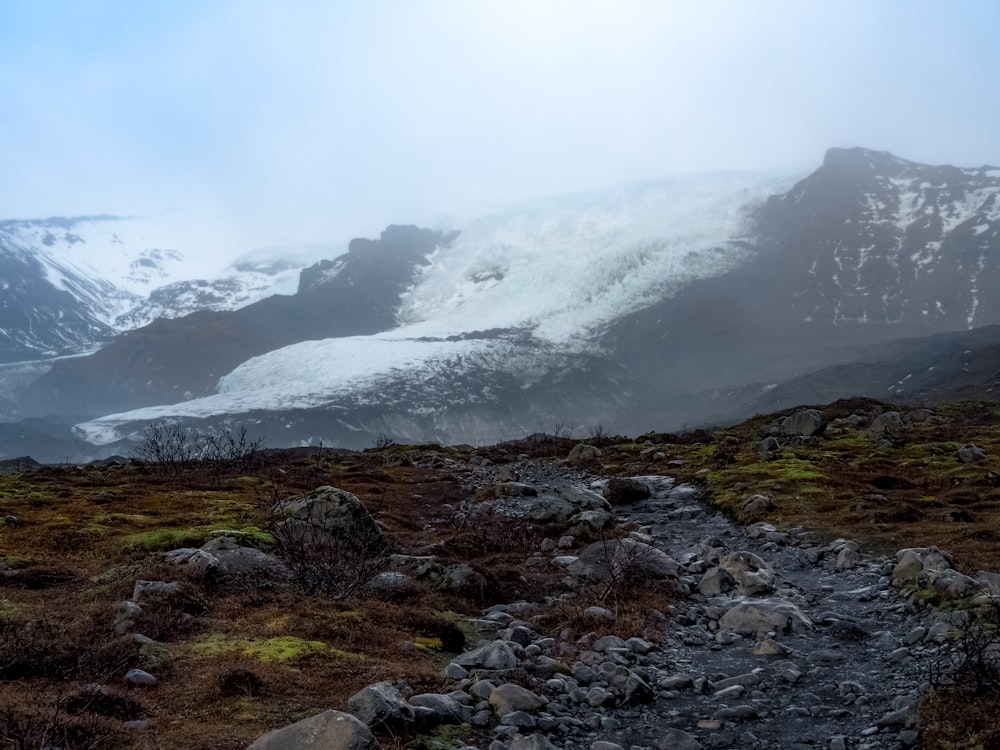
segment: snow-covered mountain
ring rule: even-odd
[[[103,216],[0,221],[0,362],[12,362],[91,351],[118,333],[145,325],[156,319],[179,317],[200,310],[233,310],[275,293],[294,293],[300,269],[334,253],[332,246],[296,246],[246,254],[226,267],[224,248],[212,257],[172,244],[178,240],[156,219]]]
[[[310,441],[361,448],[381,433],[409,441],[488,442],[564,425],[638,432],[736,416],[775,384],[851,358],[861,345],[1000,323],[1000,169],[925,166],[866,149],[831,149],[820,167],[809,175],[725,174],[694,176],[523,204],[444,236],[411,227],[390,227],[379,240],[354,240],[346,253],[303,270],[295,295],[266,299],[237,311],[159,322],[121,337],[93,356],[60,362],[27,390],[20,403],[29,409],[87,404],[97,416],[79,424],[76,434],[110,450],[157,418],[200,427],[245,424],[275,445]]]

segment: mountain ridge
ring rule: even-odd
[[[638,185],[535,202],[487,218],[446,237],[415,228],[390,228],[377,240],[353,240],[346,254],[303,270],[296,296],[271,298],[233,313],[207,313],[158,323],[122,337],[92,356],[58,362],[24,391],[28,413],[88,404],[93,408],[80,433],[110,447],[156,418],[204,426],[244,423],[281,435],[288,444],[317,442],[363,447],[381,433],[412,442],[494,442],[562,423],[599,423],[624,433],[734,417],[753,406],[762,389],[803,379],[819,386],[824,368],[849,364],[861,347],[1000,323],[1000,200],[1000,169],[925,166],[880,151],[830,148],[818,169],[798,179],[727,174]]]

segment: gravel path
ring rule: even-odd
[[[582,655],[599,673],[602,661],[624,664],[645,678],[656,694],[651,704],[607,710],[573,700],[590,687],[576,679],[567,681],[565,699],[556,698],[548,708],[558,720],[560,712],[582,720],[583,729],[573,723],[563,738],[551,737],[556,747],[587,748],[601,740],[625,748],[687,748],[690,739],[710,748],[850,748],[887,750],[919,744],[909,708],[923,689],[927,667],[948,627],[926,622],[890,582],[893,560],[867,555],[854,543],[843,539],[821,546],[812,534],[796,530],[779,532],[765,523],[742,527],[710,508],[692,485],[675,485],[669,477],[642,477],[653,493],[647,500],[614,508],[619,519],[644,525],[653,544],[681,564],[680,578],[690,592],[675,604],[664,636],[647,655],[613,647],[597,657]],[[599,491],[604,483],[579,473],[530,463],[520,470],[520,480],[542,489],[570,483]],[[753,616],[756,606],[764,609],[765,625]],[[720,562],[736,573],[719,575]],[[747,619],[734,616],[752,604]],[[574,668],[574,677],[591,675]]]

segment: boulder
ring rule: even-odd
[[[388,547],[387,541],[375,521],[356,496],[349,492],[330,486],[322,486],[310,492],[279,503],[272,510],[279,519],[274,525],[274,536],[282,544],[288,546],[321,549],[336,548],[347,542],[352,548],[366,551],[371,556],[385,551]]]
[[[634,478],[612,477],[603,488],[603,495],[606,500],[613,505],[618,505],[634,503],[650,497],[650,487],[640,480]]]
[[[461,723],[471,718],[473,711],[472,707],[458,702],[455,698],[447,695],[432,693],[413,695],[409,700],[410,704],[422,710],[423,724],[428,725],[448,723]]]
[[[500,640],[494,640],[482,646],[460,655],[452,662],[469,669],[477,669],[505,670],[516,668],[520,662],[519,656],[515,653],[514,648],[508,642]]]
[[[760,557],[750,551],[738,551],[722,557],[719,562],[719,567],[730,574],[737,583],[739,588],[739,593],[744,596],[754,596],[770,592],[774,589],[775,574],[773,569]]]
[[[357,692],[348,699],[348,707],[357,718],[369,727],[396,727],[411,722],[414,717],[414,711],[394,685],[388,682],[380,682],[368,686]]]
[[[808,437],[819,435],[826,429],[827,421],[822,411],[812,409],[803,409],[781,420],[780,425],[780,432],[786,435]]]
[[[378,745],[369,728],[358,719],[350,714],[332,710],[328,710],[321,713],[282,728],[273,730],[263,735],[250,745],[246,750],[306,750],[310,748],[321,748],[325,750],[378,750]]]
[[[547,701],[525,688],[513,683],[506,683],[498,686],[490,693],[488,701],[499,716],[515,711],[531,712],[536,711],[546,705]]]
[[[284,581],[292,578],[292,572],[286,563],[279,558],[255,547],[241,544],[242,539],[229,536],[217,536],[209,540],[199,548],[178,548],[164,554],[164,559],[169,563],[206,573],[210,570],[225,576],[240,578],[250,578],[260,581]]]
[[[678,577],[679,564],[660,549],[630,538],[605,540],[593,543],[584,549],[574,562],[567,567],[568,573],[587,580],[606,580],[632,576],[650,578],[659,580]]]
[[[768,496],[760,494],[754,494],[743,502],[741,506],[741,511],[744,516],[753,517],[762,515],[774,507],[774,501]]]
[[[722,629],[749,636],[761,635],[771,632],[785,633],[813,627],[811,623],[798,607],[789,602],[775,599],[742,600],[720,618],[719,624]]]
[[[976,463],[986,459],[987,455],[983,449],[973,444],[967,444],[958,450],[957,455],[959,461],[964,464]]]
[[[903,419],[898,411],[888,411],[876,417],[869,426],[867,430],[868,435],[874,438],[898,436],[904,431],[904,424]]]
[[[572,462],[583,462],[595,460],[603,455],[601,450],[594,446],[583,443],[580,443],[573,447],[568,455],[568,460]]]

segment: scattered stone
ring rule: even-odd
[[[143,670],[136,668],[132,668],[127,671],[124,677],[126,684],[139,687],[151,687],[156,685],[157,679],[151,674]]]
[[[983,449],[973,444],[969,444],[964,446],[957,451],[958,460],[963,464],[976,463],[986,459],[987,455]]]

